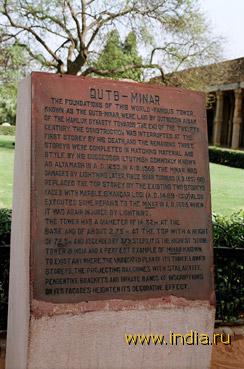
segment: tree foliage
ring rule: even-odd
[[[137,45],[136,34],[131,31],[127,36],[123,44],[121,41],[119,33],[117,30],[113,30],[108,34],[106,43],[100,55],[97,60],[93,63],[94,67],[99,70],[110,70],[110,74],[112,78],[117,79],[130,79],[138,81],[141,81],[142,77],[142,69],[134,69],[132,68],[125,71],[117,72],[116,71],[128,65],[134,65],[132,64],[141,65],[142,63],[142,57],[138,55],[137,49]]]
[[[7,122],[11,124],[15,124],[16,107],[17,87],[17,83],[19,79],[23,76],[25,72],[25,68],[27,64],[27,57],[22,47],[15,44],[7,47],[0,47],[0,107],[0,123]]]
[[[1,0],[0,13],[0,26],[2,30],[2,42],[16,42],[27,51],[32,59],[39,63],[42,68],[51,69],[59,73],[78,74],[86,75],[94,73],[101,76],[111,76],[111,68],[97,67],[91,64],[91,60],[98,59],[107,34],[112,30],[117,29],[120,34],[128,34],[131,30],[137,37],[139,47],[143,58],[139,60],[128,58],[127,64],[116,66],[112,73],[126,72],[135,69],[159,70],[163,79],[165,71],[175,70],[190,63],[195,65],[212,58],[216,55],[217,45],[216,41],[207,30],[207,26],[203,16],[198,8],[198,0],[80,0],[55,0],[51,1],[43,0]]]

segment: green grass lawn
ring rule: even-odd
[[[230,214],[244,208],[244,169],[234,168],[229,167],[222,165],[210,163],[210,167],[211,189],[212,209],[214,212],[226,215]]]
[[[13,144],[15,140],[15,136],[8,136],[0,135],[0,208],[4,207],[11,208],[12,204],[12,199],[13,177],[14,155],[14,148]]]
[[[227,215],[244,208],[244,170],[211,163],[210,168],[212,200],[212,208],[214,212]],[[13,174],[14,152],[14,148],[13,144],[14,140],[14,136],[6,136],[0,135],[0,207],[6,207],[10,208],[12,205],[12,190]]]

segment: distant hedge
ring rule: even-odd
[[[14,126],[0,126],[0,135],[7,135],[14,136],[16,132],[16,127]]]
[[[217,147],[209,147],[209,160],[210,162],[224,165],[239,168],[244,168],[244,151],[225,149]]]

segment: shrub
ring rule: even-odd
[[[0,247],[3,245],[10,245],[11,224],[11,220],[12,210],[10,209],[2,208],[1,210],[0,208]]]
[[[214,249],[215,259],[215,275],[216,307],[216,320],[220,320],[222,322],[235,322],[243,316],[244,312],[244,288],[243,284],[244,278],[243,251],[232,249],[226,249]]]
[[[213,240],[215,248],[223,247],[234,248],[244,248],[244,210],[240,210],[239,212],[233,213],[230,217],[214,214],[212,219],[213,227]]]
[[[9,209],[0,209],[0,329],[6,329],[7,323],[8,296],[9,272],[9,251],[10,251],[9,247],[4,247],[10,245],[11,223],[11,217],[12,211]]]
[[[7,326],[7,321],[8,301],[8,297],[9,275],[9,271],[10,249],[11,248],[7,247],[0,246],[0,330],[6,330]]]
[[[14,126],[0,126],[0,135],[7,135],[14,136],[16,132],[16,127]]]
[[[215,267],[215,284],[217,305],[216,308],[216,319],[221,321],[230,322],[234,322],[244,314],[244,230],[244,211],[241,211],[233,214],[229,217],[218,215],[213,215],[213,237],[214,245]]]
[[[220,148],[216,147],[209,147],[209,161],[213,163],[221,164],[233,167],[240,168],[244,168],[244,151],[233,150]]]

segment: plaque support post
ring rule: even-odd
[[[15,159],[14,170],[14,186],[13,205],[11,235],[10,262],[10,278],[9,291],[8,314],[7,346],[6,361],[6,369],[27,369],[28,359],[29,326],[30,322],[30,198],[31,138],[31,78],[29,77],[20,82],[18,93],[16,133]]]

